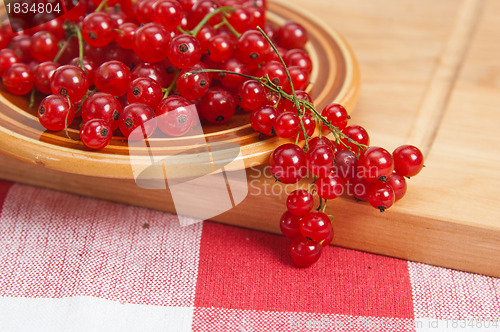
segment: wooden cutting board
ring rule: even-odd
[[[337,245],[442,266],[500,277],[500,194],[500,59],[500,3],[496,0],[420,0],[374,0],[370,1],[310,0],[305,9],[328,25],[339,31],[349,42],[358,58],[362,75],[361,93],[351,122],[362,125],[369,130],[372,144],[386,147],[389,151],[406,142],[421,146],[426,155],[426,167],[420,175],[409,181],[409,191],[405,198],[385,213],[380,213],[366,204],[344,199],[334,200],[327,209],[334,215],[335,238],[333,242]],[[76,193],[159,209],[171,210],[171,197],[138,190],[133,184],[111,179],[97,181],[86,176],[70,176],[0,155],[1,177]],[[258,190],[273,184],[261,180],[256,188],[250,188],[250,195],[237,207],[215,218],[219,222],[279,233],[278,220],[284,209],[285,193],[270,195]],[[248,170],[248,178],[259,173],[260,168]],[[304,1],[288,0],[292,4],[304,8]]]

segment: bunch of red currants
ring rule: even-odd
[[[360,200],[366,200],[381,212],[390,207],[406,193],[406,178],[416,175],[423,168],[423,156],[418,148],[408,145],[397,148],[392,154],[380,147],[370,147],[368,132],[360,126],[348,125],[349,115],[340,104],[330,104],[319,113],[307,91],[313,63],[304,48],[308,41],[307,32],[300,24],[289,22],[279,26],[266,21],[266,0],[81,0],[76,7],[61,17],[32,17],[44,23],[34,28],[24,30],[22,21],[4,22],[0,28],[0,75],[6,89],[13,94],[22,95],[31,93],[31,105],[35,99],[35,92],[47,95],[39,104],[38,117],[41,124],[49,131],[67,130],[69,126],[80,128],[80,140],[89,149],[102,149],[108,145],[114,134],[130,140],[147,138],[159,129],[164,135],[176,137],[188,134],[198,117],[210,124],[228,123],[236,112],[249,112],[251,127],[265,136],[275,135],[291,141],[273,150],[269,160],[270,169],[277,180],[286,184],[296,183],[310,173],[314,178],[310,190],[298,189],[290,194],[280,224],[283,234],[293,240],[290,249],[291,258],[298,266],[308,266],[318,260],[322,246],[328,245],[333,239],[332,218],[325,213],[326,202],[345,193]],[[313,212],[315,194],[319,197],[319,207]]]
[[[279,84],[285,85],[284,71],[263,35],[255,29],[259,26],[278,44],[299,85],[305,89],[310,80],[311,60],[303,49],[307,41],[307,34],[303,27],[291,21],[280,26],[266,21],[266,0],[114,0],[82,0],[69,12],[34,28],[23,30],[23,21],[4,21],[0,29],[0,75],[7,90],[14,94],[23,95],[31,92],[34,101],[35,91],[48,95],[39,105],[38,116],[41,124],[49,131],[65,130],[70,126],[81,128],[80,139],[89,149],[101,149],[107,146],[114,135],[131,139],[148,137],[158,129],[168,136],[181,136],[189,132],[198,116],[207,123],[223,124],[229,121],[237,111],[251,111],[257,98],[246,78],[235,74],[270,76]],[[199,72],[188,76],[184,74],[203,69],[221,69],[236,74]],[[32,20],[45,21],[37,14]],[[138,130],[140,135],[131,135]]]

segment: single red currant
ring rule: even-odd
[[[238,93],[238,103],[240,107],[247,111],[255,110],[260,107],[264,105],[266,101],[266,89],[258,82],[254,80],[246,80],[240,87]]]
[[[58,94],[69,97],[72,103],[74,103],[82,99],[88,91],[89,85],[88,75],[83,70],[76,66],[72,65],[64,65],[56,69],[51,76],[51,89],[53,94]]]
[[[325,117],[330,124],[336,127],[340,130],[344,130],[347,125],[349,117],[346,110],[342,105],[333,103],[335,104],[330,104],[325,107],[321,113],[322,116]],[[327,127],[325,126],[325,132],[328,131]]]
[[[334,199],[339,196],[343,194],[344,190],[343,183],[340,177],[334,173],[329,173],[328,175],[318,178],[316,182],[316,189],[319,196],[325,199]]]
[[[118,99],[110,94],[101,92],[97,92],[89,96],[84,102],[82,106],[81,114],[83,122],[88,122],[95,119],[102,120],[108,122],[110,126],[112,132],[118,128],[120,115],[122,111],[122,107]]]
[[[21,62],[20,58],[14,50],[4,48],[6,49],[0,49],[0,76],[4,76],[3,75],[7,69],[9,69],[11,65]]]
[[[287,184],[292,184],[297,182],[304,177],[307,173],[306,161],[305,155],[301,148],[292,143],[287,143],[280,146],[274,150],[270,157],[269,162],[271,172],[280,182]]]
[[[190,101],[180,96],[169,96],[161,101],[157,108],[156,114],[158,125],[161,131],[170,136],[178,137],[184,135],[190,131],[193,126],[197,123],[197,118],[198,116],[195,105]]]
[[[75,114],[75,110],[72,104],[68,101],[67,97],[59,95],[49,95],[43,99],[39,106],[38,111],[38,117],[41,124],[47,129],[53,131],[57,131],[65,129],[67,125],[71,124],[74,118]]]
[[[326,239],[329,235],[329,234],[333,229],[331,222],[329,218],[325,213],[318,211],[313,211],[303,216],[299,227],[301,234],[305,237],[312,239],[313,241],[320,242]]]
[[[284,25],[280,27],[277,33],[277,40],[279,45],[287,49],[291,49],[295,48],[302,49],[304,48],[308,40],[307,32],[304,27],[297,23],[289,21],[284,24]]]
[[[159,62],[165,59],[169,53],[169,46],[172,40],[171,35],[163,26],[157,23],[148,23],[141,27],[135,32],[134,41],[134,47],[133,49],[136,55],[143,61],[151,63]]]
[[[169,45],[168,52],[168,57],[174,66],[182,69],[194,66],[196,64],[200,61],[202,53],[200,44],[196,38],[190,35],[186,34],[180,34],[172,39]]]
[[[286,211],[282,216],[280,219],[280,229],[283,235],[288,238],[292,240],[303,237],[302,236],[299,228],[301,220],[301,217],[291,214],[290,211]]]
[[[236,106],[236,102],[232,94],[227,90],[221,87],[214,87],[203,97],[199,106],[199,112],[202,117],[209,122],[213,124],[223,124],[227,122],[231,119],[235,112]]]
[[[114,36],[113,30],[115,27],[115,22],[111,18],[108,13],[102,12],[93,12],[84,18],[81,25],[82,35],[85,40],[90,46],[95,47],[102,47],[107,45],[113,40]]]
[[[352,126],[348,126],[342,131],[347,137],[356,142],[360,144],[366,145],[368,146],[370,141],[369,136],[367,132],[363,127],[356,125]],[[342,140],[354,154],[358,154],[360,150],[358,146],[344,138],[340,139]],[[338,144],[337,148],[340,150],[348,149],[342,144]]]
[[[95,75],[94,82],[96,87],[99,91],[108,93],[114,96],[121,96],[127,93],[131,79],[131,75],[129,69],[123,62],[115,60],[107,61],[97,68]]]
[[[387,182],[392,188],[394,191],[395,197],[395,201],[397,201],[401,199],[405,195],[407,190],[407,186],[405,178],[401,175],[397,173],[393,173],[392,175]]]
[[[266,40],[259,31],[255,30],[247,30],[240,36],[237,42],[236,49],[236,55],[240,60],[249,65],[256,65],[265,62],[270,53],[270,49],[269,45]]]
[[[373,146],[368,148],[361,153],[358,163],[358,173],[366,180],[370,182],[374,182],[381,181],[385,182],[392,174],[394,169],[394,162],[391,154],[386,150],[380,147]]]
[[[24,63],[15,63],[8,68],[5,72],[2,77],[3,83],[8,92],[17,95],[23,95],[29,93],[32,89],[34,85],[34,77],[33,72],[30,66]]]
[[[358,160],[355,154],[348,150],[340,150],[335,153],[334,162],[334,169],[336,174],[340,177],[345,179],[354,177],[357,171]]]
[[[319,177],[323,177],[328,175],[332,171],[333,167],[334,158],[334,154],[332,150],[329,146],[325,145],[319,145],[314,148],[309,150],[306,154],[306,158],[307,166],[310,172],[314,175]]]
[[[250,119],[250,122],[253,129],[265,135],[270,136],[274,135],[274,128],[278,114],[275,108],[267,106],[263,106],[258,109],[252,112]]]
[[[51,61],[57,54],[59,50],[58,41],[57,37],[51,33],[46,31],[39,31],[32,36],[30,48],[31,54],[35,59],[41,62],[47,61]]]
[[[46,94],[51,94],[52,92],[50,84],[50,80],[53,73],[59,66],[59,64],[51,61],[47,61],[39,64],[35,67],[34,72],[34,82],[37,89],[42,92]]]
[[[300,127],[300,120],[296,113],[289,112],[284,112],[278,116],[276,120],[275,131],[278,136],[282,138],[290,138],[295,137],[299,133]]]
[[[369,191],[368,196],[368,200],[371,205],[376,208],[383,212],[387,209],[391,207],[395,201],[395,196],[394,191],[391,186],[387,183],[377,183],[372,186]]]
[[[140,103],[133,103],[124,107],[119,119],[119,127],[122,134],[130,140],[143,140],[151,136],[157,127],[154,111],[147,105]]]
[[[292,243],[290,247],[290,254],[293,261],[297,266],[302,267],[307,267],[315,263],[320,258],[322,246],[318,242],[310,240],[303,238],[299,238]]]
[[[112,138],[112,131],[109,123],[103,120],[95,119],[84,123],[84,124],[81,128],[80,133],[80,137],[83,143],[86,147],[90,149],[97,150],[101,149],[107,146],[110,142]]]
[[[127,93],[127,98],[129,103],[140,102],[147,105],[153,109],[155,109],[163,98],[163,94],[161,86],[154,80],[148,77],[141,77],[132,81]]]
[[[176,87],[179,94],[184,97],[188,99],[195,100],[201,98],[207,94],[209,90],[211,83],[211,78],[210,74],[205,72],[195,73],[191,74],[192,71],[208,68],[204,64],[200,63],[194,66],[183,69],[179,75],[176,82]]]
[[[417,175],[422,169],[424,165],[424,158],[422,153],[417,147],[410,145],[404,145],[395,149],[393,153],[394,161],[394,167],[397,173],[403,176],[410,177]]]
[[[155,2],[153,6],[152,19],[153,22],[158,23],[164,26],[167,30],[172,31],[176,29],[181,23],[184,14],[181,6],[179,2],[175,0],[160,0]]]
[[[313,200],[313,196],[307,191],[302,189],[298,189],[289,194],[286,204],[288,210],[292,215],[299,216],[304,216],[312,210],[314,201]]]

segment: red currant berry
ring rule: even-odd
[[[292,184],[297,182],[304,177],[307,173],[306,161],[305,155],[301,148],[294,144],[288,143],[280,146],[274,150],[270,157],[269,162],[271,172],[280,182],[287,184]]]
[[[134,42],[134,52],[140,59],[146,62],[153,63],[161,61],[165,59],[169,53],[169,47],[171,40],[171,34],[161,25],[157,23],[149,23],[139,28],[135,33]]]
[[[337,197],[342,195],[344,191],[343,183],[340,177],[334,173],[329,173],[328,175],[318,178],[316,182],[316,189],[319,196],[325,199],[334,199]]]
[[[348,150],[340,150],[335,153],[334,161],[334,165],[335,173],[340,177],[345,179],[354,177],[357,171],[358,160],[355,154]]]
[[[329,139],[327,137],[323,136],[321,137],[317,136],[312,138],[308,141],[309,148],[309,152],[310,151],[314,149],[318,146],[322,145],[326,145],[328,147],[333,151],[335,151],[335,147],[333,142]]]
[[[161,131],[170,136],[178,137],[184,135],[189,132],[196,123],[197,117],[198,116],[195,105],[190,101],[180,96],[169,96],[161,101],[157,109],[156,113],[158,125]]]
[[[304,127],[306,133],[308,137],[310,137],[314,134],[316,127],[316,123],[314,120],[313,116],[308,112],[309,113],[305,113],[302,117],[302,120]],[[300,128],[299,133],[299,140],[304,140],[304,134],[302,128]]]
[[[275,60],[266,62],[258,71],[257,74],[258,77],[264,77],[268,76],[271,81],[276,85],[284,87],[284,86],[288,87],[289,84],[285,69],[281,63]]]
[[[282,138],[291,138],[297,136],[301,127],[300,126],[300,120],[297,114],[290,112],[286,112],[279,115],[276,120],[275,131],[278,136]]]
[[[325,247],[332,243],[334,235],[334,232],[333,227],[330,232],[328,237],[324,240],[321,243],[322,247]]]
[[[326,106],[321,113],[322,116],[325,117],[330,124],[336,127],[341,131],[345,129],[347,125],[349,116],[348,116],[347,112],[343,106],[339,104],[331,104]],[[328,129],[324,130],[327,131]]]
[[[38,111],[38,117],[41,124],[47,129],[53,131],[57,131],[65,129],[67,125],[71,124],[74,118],[75,114],[75,110],[73,106],[66,97],[59,95],[49,95],[43,99],[39,106]]]
[[[373,184],[367,181],[362,177],[356,173],[356,175],[348,180],[346,186],[348,196],[352,196],[358,200],[363,201],[368,201],[368,194]]]
[[[301,240],[300,238],[295,240],[292,243],[290,247],[290,255],[293,261],[297,266],[302,267],[307,267],[315,263],[320,258],[322,246],[317,242],[302,238]]]
[[[133,103],[124,107],[119,119],[119,127],[122,134],[130,140],[141,140],[145,139],[153,134],[157,127],[154,111],[147,105],[140,103]]]
[[[361,153],[358,163],[358,173],[369,182],[374,182],[381,181],[385,182],[392,174],[394,169],[394,164],[392,156],[388,151],[380,147],[369,147]]]
[[[136,14],[138,22],[142,24],[146,24],[152,21],[154,11],[153,7],[157,0],[143,0],[138,2],[136,9]]]
[[[236,103],[234,98],[232,94],[227,90],[223,88],[219,87],[214,87],[203,97],[199,106],[199,112],[202,117],[209,122],[215,124],[223,124],[227,122],[231,119],[235,112],[236,107]]]
[[[234,44],[230,37],[224,34],[220,34],[214,36],[210,38],[208,45],[207,53],[209,58],[213,61],[218,63],[227,61],[233,55],[234,49]]]
[[[88,44],[93,47],[102,47],[107,45],[113,40],[114,36],[113,30],[115,27],[115,22],[111,18],[108,13],[102,12],[94,12],[85,17],[85,18],[82,22],[81,28],[83,37]]]
[[[10,49],[1,49],[0,52],[0,76],[4,76],[3,75],[8,68],[13,64],[21,62],[21,60],[19,56],[18,56],[16,52]]]
[[[177,79],[176,83],[176,87],[179,94],[185,98],[193,100],[198,99],[204,96],[208,93],[211,83],[211,77],[209,73],[203,72],[192,74],[186,75],[189,73],[196,70],[208,68],[206,66],[200,63],[193,67],[189,67],[182,70]]]
[[[153,6],[152,19],[153,22],[158,23],[164,26],[167,30],[172,31],[176,29],[181,23],[184,14],[181,6],[178,1],[174,0],[160,0],[155,2]]]
[[[169,82],[169,76],[174,76],[176,71],[175,66],[171,68],[167,66],[165,71],[159,64],[142,63],[137,66],[133,69],[131,73],[132,77],[132,80],[141,77],[147,77],[151,78],[160,84],[160,86],[165,87],[169,85],[171,80]]]
[[[291,21],[286,23],[280,27],[277,33],[277,40],[279,45],[287,49],[291,49],[295,48],[302,49],[304,48],[308,40],[307,32],[304,27],[297,23]]]
[[[150,78],[146,77],[141,77],[132,81],[127,93],[127,98],[129,103],[140,102],[147,105],[153,109],[155,109],[163,98],[163,94],[161,86],[154,80]]]
[[[305,215],[302,219],[299,227],[301,234],[305,237],[312,239],[313,241],[320,242],[326,239],[329,235],[333,228],[331,222],[329,218],[325,213],[317,211],[313,211]]]
[[[88,122],[95,119],[102,120],[108,122],[110,126],[112,131],[116,130],[119,125],[119,120],[122,109],[121,105],[117,98],[107,93],[98,92],[89,96],[83,103],[81,113],[83,122]]]
[[[45,31],[39,31],[32,36],[30,48],[31,54],[35,59],[41,62],[47,61],[51,61],[57,54],[59,50],[58,39],[52,33]]]
[[[89,82],[89,86],[91,86],[94,84],[95,72],[96,68],[97,68],[94,62],[88,57],[84,56],[82,60],[82,63],[84,70],[87,74],[87,75]],[[78,57],[74,57],[69,63],[70,65],[79,66],[80,62],[80,58]]]
[[[131,79],[131,75],[129,69],[123,62],[114,60],[103,63],[96,71],[94,80],[96,88],[100,91],[108,93],[114,96],[121,96],[127,93]]]
[[[83,143],[86,147],[90,149],[97,150],[101,149],[107,146],[110,142],[112,138],[112,131],[109,123],[103,120],[95,119],[85,123],[81,128],[80,133],[80,137]]]
[[[220,73],[219,75],[221,84],[225,87],[232,89],[236,89],[247,79],[239,75],[224,73]],[[231,58],[224,64],[223,64],[221,69],[227,71],[245,75],[249,74],[247,67],[244,63],[237,59]]]
[[[258,27],[264,27],[266,23],[265,10],[265,8],[261,7],[250,1],[251,2],[247,2],[243,3],[243,7],[247,10],[250,16],[250,29],[255,29]]]
[[[289,194],[286,204],[288,211],[292,214],[296,216],[304,216],[312,210],[313,206],[313,196],[307,191],[302,189],[298,189]]]
[[[56,63],[51,61],[47,61],[39,64],[35,67],[34,72],[34,82],[37,89],[42,92],[46,94],[51,94],[52,92],[50,84],[51,77],[54,72],[60,65]]]
[[[288,67],[297,66],[305,70],[310,74],[312,71],[312,62],[307,52],[301,49],[289,49],[285,54],[285,61]]]
[[[32,89],[34,85],[34,76],[31,68],[29,65],[22,63],[15,63],[8,68],[5,72],[2,77],[3,83],[8,92],[17,95],[23,95],[29,93]]]
[[[369,191],[368,196],[368,200],[370,204],[374,207],[378,209],[382,212],[391,207],[395,201],[395,196],[394,191],[391,186],[387,183],[377,183],[372,186]]]
[[[238,100],[239,106],[248,111],[255,110],[260,107],[264,105],[266,101],[266,89],[258,82],[254,80],[246,80],[240,87],[238,93]]]
[[[293,215],[288,211],[287,211],[281,216],[280,221],[280,229],[283,235],[288,238],[292,240],[303,237],[302,236],[299,228],[301,220],[301,217]]]
[[[355,125],[353,126],[348,126],[342,131],[347,137],[356,142],[360,144],[366,145],[368,146],[370,141],[369,136],[367,132],[364,128],[360,126]],[[343,138],[341,140],[345,143],[354,154],[358,154],[360,150],[355,144],[350,142],[347,139]],[[338,150],[344,150],[347,148],[342,144],[338,144]]]
[[[397,173],[403,176],[410,177],[417,175],[422,169],[424,165],[424,158],[422,153],[417,147],[410,145],[404,145],[395,149],[393,153],[394,161],[394,167]]]
[[[197,23],[201,21],[206,15],[212,12],[219,7],[218,1],[213,0],[199,0],[194,3],[191,12],[191,20]],[[221,18],[220,13],[210,18],[209,24],[213,26],[221,22]]]
[[[393,173],[389,180],[387,182],[392,188],[394,191],[395,197],[395,201],[397,201],[401,199],[405,195],[407,190],[407,186],[405,178],[401,175],[397,173]]]
[[[88,76],[83,70],[76,66],[70,65],[65,65],[60,67],[55,70],[51,77],[51,89],[53,94],[58,94],[69,97],[72,103],[76,102],[80,100],[85,96],[87,92],[89,87],[89,83]]]
[[[200,44],[196,38],[190,35],[186,34],[182,34],[177,36],[172,39],[169,45],[168,52],[168,57],[169,59],[175,67],[183,69],[188,67],[192,67],[200,61],[202,53]]]
[[[323,177],[328,175],[332,171],[333,167],[334,158],[334,154],[332,150],[329,146],[325,145],[319,145],[314,148],[309,150],[306,154],[306,158],[307,166],[310,172],[314,175],[319,177]]]
[[[127,22],[119,25],[118,29],[114,31],[114,38],[117,44],[121,47],[125,49],[133,49],[135,45],[135,34],[139,27],[135,23]]]
[[[256,65],[265,62],[270,53],[270,49],[269,45],[266,40],[259,31],[255,30],[247,30],[240,36],[237,42],[236,49],[236,55],[240,60],[249,65]]]
[[[229,12],[229,17],[228,15],[227,19],[231,25],[237,32],[242,33],[243,33],[248,30],[251,29],[251,18],[250,14],[247,9],[241,6],[235,6],[235,10],[231,12]]]
[[[253,112],[252,112],[250,120],[251,125],[253,129],[265,135],[270,136],[274,135],[274,128],[278,114],[275,108],[267,106],[263,106]]]
[[[297,66],[289,66],[288,68],[292,83],[295,89],[300,90],[304,90],[308,87],[309,83],[309,73],[305,70],[304,69]]]
[[[32,57],[30,49],[31,49],[31,36],[27,35],[17,35],[12,39],[11,46],[12,50],[15,51],[24,63],[28,63],[34,60],[34,58]]]

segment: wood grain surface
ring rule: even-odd
[[[371,144],[386,147],[389,151],[404,143],[421,145],[426,155],[426,168],[416,177],[411,179],[407,196],[386,212],[380,213],[367,205],[346,199],[338,199],[329,204],[328,211],[335,215],[334,226],[336,232],[333,244],[441,266],[500,277],[500,129],[500,19],[500,2],[496,0],[420,0],[371,0],[312,0],[307,2],[307,11],[342,34],[355,52],[360,63],[362,87],[360,97],[351,121],[370,130]],[[115,201],[172,211],[170,194],[138,189],[134,183],[109,179],[100,181],[84,176],[69,176],[32,165],[20,165],[18,161],[0,155],[3,171],[2,177]],[[263,188],[275,188],[271,180],[259,177],[260,167],[247,171],[248,179],[258,179],[254,186],[250,185],[250,195],[237,207],[215,218],[216,221],[278,233],[278,220],[284,208],[286,192],[266,192]],[[299,8],[305,6],[302,0],[288,0]]]

